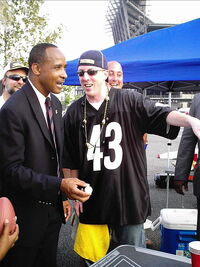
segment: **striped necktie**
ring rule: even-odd
[[[47,122],[51,138],[53,142],[55,148],[57,161],[57,172],[59,178],[60,175],[60,171],[59,164],[58,153],[56,141],[55,135],[55,131],[53,118],[52,103],[50,97],[47,97],[45,101],[46,111],[47,118]]]
[[[54,124],[53,120],[53,116],[52,105],[50,97],[47,97],[45,102],[46,108],[47,122],[51,137],[53,142],[56,148],[55,132]]]

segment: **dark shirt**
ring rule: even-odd
[[[102,104],[98,111],[87,102],[87,133],[89,141],[94,144],[90,139],[96,140],[95,158],[94,155],[94,148],[87,150],[85,143],[85,134],[83,124],[83,117],[85,101],[83,97],[71,105],[64,117],[65,142],[63,166],[70,169],[78,169],[80,174],[80,178],[89,183],[93,189],[92,195],[88,201],[84,203],[84,211],[80,217],[80,222],[90,224],[118,224],[118,225],[143,223],[150,214],[150,201],[148,184],[146,174],[146,158],[143,140],[144,133],[150,133],[160,135],[171,139],[176,138],[180,128],[172,126],[167,134],[166,117],[171,110],[169,107],[156,107],[153,102],[144,99],[142,95],[131,90],[125,90],[111,89],[109,95],[110,99],[107,123],[101,134],[101,138],[97,141],[101,126],[100,126],[105,108],[105,100]]]

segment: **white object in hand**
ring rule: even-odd
[[[84,188],[84,191],[89,194],[92,194],[93,189],[92,188],[89,184]]]

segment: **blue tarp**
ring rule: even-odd
[[[125,41],[106,49],[102,50],[108,61],[113,60],[119,61],[122,65],[124,73],[124,82],[138,82],[161,81],[194,80],[200,80],[200,19],[196,19],[191,21],[168,28],[154,31]],[[67,71],[68,77],[65,84],[70,85],[80,85],[76,72],[77,72],[77,65],[78,59],[67,62]],[[93,49],[92,47],[88,47],[88,50]]]

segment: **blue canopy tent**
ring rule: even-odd
[[[124,73],[124,81],[128,88],[165,91],[169,92],[169,105],[171,105],[171,92],[176,91],[200,91],[200,19],[196,19],[179,25],[151,32],[125,41],[106,49],[102,50],[108,61],[114,60],[119,61],[122,65]],[[79,80],[76,74],[78,59],[76,59],[68,62],[67,69],[68,77],[65,84],[68,85],[80,85]],[[169,171],[167,177],[167,201],[166,206],[168,209],[169,185]],[[168,141],[168,156],[169,154],[171,141]],[[169,170],[169,155],[167,165]],[[93,49],[91,46],[88,50]]]
[[[124,83],[131,83],[132,87],[144,89],[155,89],[171,91],[178,90],[180,91],[185,90],[200,90],[200,19],[196,19],[191,21],[171,27],[151,32],[125,41],[106,49],[102,50],[108,61],[113,60],[119,61],[122,65],[124,73]],[[67,69],[68,77],[65,83],[67,85],[80,85],[76,72],[78,59],[76,59],[68,62]]]

